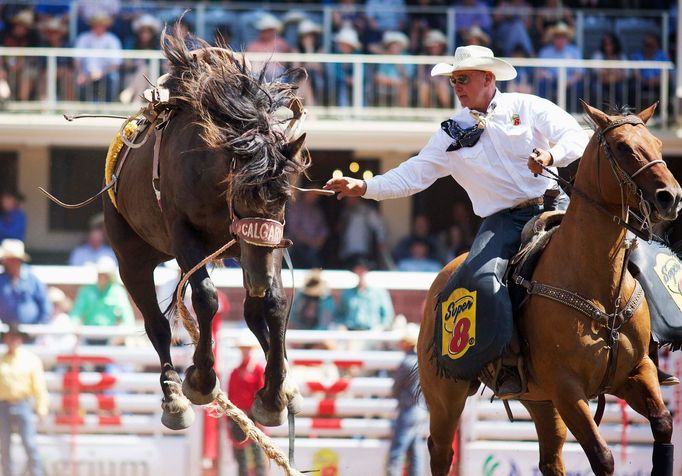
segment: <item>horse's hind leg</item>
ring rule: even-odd
[[[291,383],[287,375],[288,369],[286,359],[285,338],[287,319],[287,302],[279,275],[274,280],[272,286],[263,298],[246,297],[244,311],[247,324],[260,342],[267,357],[265,372],[265,386],[257,394],[252,408],[252,412],[257,421],[266,426],[277,426],[284,423],[287,409],[293,414],[300,413],[302,400],[296,386]]]
[[[164,396],[162,404],[162,423],[170,429],[177,430],[188,428],[194,422],[194,411],[181,390],[181,380],[172,363],[170,351],[171,332],[169,322],[159,309],[153,277],[153,272],[157,264],[167,258],[150,247],[139,238],[116,211],[107,209],[105,204],[107,230],[118,259],[121,278],[132,298],[144,317],[145,331],[159,357],[161,368],[160,382]]]
[[[655,364],[646,356],[622,386],[614,393],[625,400],[633,409],[649,420],[654,439],[652,475],[659,476],[673,476],[673,451],[674,447],[671,443],[672,431],[672,417],[662,398]]]
[[[562,450],[566,435],[566,426],[552,403],[548,402],[520,401],[528,411],[534,422],[538,436],[540,455],[539,470],[545,476],[557,476],[564,475],[565,471],[562,456]]]

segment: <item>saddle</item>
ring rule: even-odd
[[[521,244],[517,253],[510,259],[506,274],[506,279],[512,303],[513,313],[515,320],[518,315],[521,307],[529,297],[526,288],[518,282],[520,277],[530,280],[541,254],[558,228],[565,214],[565,211],[548,211],[540,214],[531,219],[523,228],[521,236]]]

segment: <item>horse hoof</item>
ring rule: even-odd
[[[264,426],[273,427],[282,425],[285,423],[287,415],[287,408],[285,408],[280,411],[274,411],[267,410],[264,406],[259,394],[257,395],[252,406],[251,411],[256,421]]]
[[[195,422],[195,413],[193,409],[190,405],[188,405],[184,410],[176,412],[170,412],[164,407],[161,421],[164,426],[172,430],[183,430],[188,428]]]
[[[301,413],[303,406],[303,399],[299,391],[297,390],[289,395],[288,403],[287,408],[288,412],[294,415]]]
[[[214,401],[220,393],[220,384],[218,378],[216,377],[214,388],[209,394],[203,394],[196,390],[191,385],[190,380],[187,376],[182,384],[182,390],[184,395],[188,398],[190,402],[196,405],[205,405]]]

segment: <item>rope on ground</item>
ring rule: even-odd
[[[235,406],[227,397],[221,389],[219,395],[209,407],[211,416],[218,417],[226,415],[240,426],[243,432],[263,450],[270,459],[283,469],[288,476],[302,476],[302,473],[291,467],[285,455],[274,443],[271,438],[261,431],[244,412]],[[196,265],[186,274],[182,278],[176,292],[176,299],[178,310],[185,328],[191,337],[195,346],[199,339],[199,333],[196,322],[192,317],[184,304],[183,291],[189,277],[197,270],[216,258],[237,242],[233,239]]]

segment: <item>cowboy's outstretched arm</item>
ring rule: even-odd
[[[452,141],[440,128],[431,138],[425,147],[415,156],[407,160],[398,166],[381,175],[377,175],[366,181],[345,177],[330,180],[323,188],[339,192],[339,198],[346,196],[362,196],[366,198],[377,200],[404,197],[414,194],[427,188],[439,178],[450,174],[450,157],[444,153]]]

